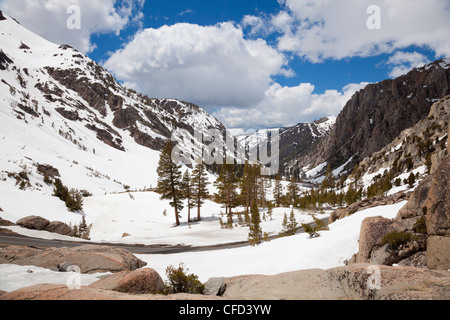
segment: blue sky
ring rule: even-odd
[[[164,0],[0,0],[0,8],[34,32],[55,43],[69,43],[111,71],[120,82],[151,97],[175,98],[196,103],[214,115],[237,133],[263,128],[289,126],[327,116],[336,116],[354,93],[368,84],[399,76],[414,68],[450,55],[450,4],[448,0],[315,0]],[[66,12],[69,5],[79,6],[81,26],[80,30],[68,30],[65,23],[70,15]]]
[[[231,21],[237,24],[241,23],[245,15],[266,15],[277,14],[282,8],[277,0],[155,0],[153,1],[146,1],[142,11],[144,15],[141,26],[132,25],[122,31],[119,38],[114,34],[92,34],[92,41],[97,44],[97,49],[88,54],[92,59],[100,62],[106,60],[110,53],[117,50],[141,28],[160,28],[161,26],[182,23],[197,24],[203,26],[214,25],[221,22]],[[315,93],[322,93],[330,89],[338,90],[350,83],[377,82],[389,78],[391,67],[385,63],[389,58],[389,54],[382,54],[366,58],[354,57],[339,60],[329,59],[319,63],[315,63],[299,58],[294,55],[290,56],[291,61],[289,65],[295,72],[294,77],[275,76],[274,80],[282,85],[295,86],[302,82],[309,82],[315,85]],[[418,52],[426,57],[430,61],[435,60],[435,53],[425,47],[409,46],[402,50],[406,52]],[[274,34],[263,36],[269,44],[276,46]],[[246,36],[250,39],[256,36],[247,33]]]

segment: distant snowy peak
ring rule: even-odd
[[[267,141],[268,137],[279,135],[281,140],[282,140],[288,136],[303,135],[310,135],[314,138],[319,138],[325,136],[332,128],[336,121],[336,116],[330,116],[308,123],[300,123],[292,127],[288,127],[265,129],[258,130],[251,134],[241,135],[237,137],[239,142],[246,145],[251,148],[255,147],[259,142]]]

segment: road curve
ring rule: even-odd
[[[9,246],[19,246],[32,247],[40,249],[45,249],[54,247],[58,248],[63,247],[74,247],[84,245],[86,244],[99,245],[122,248],[134,254],[171,254],[187,252],[209,251],[213,250],[228,249],[249,246],[248,241],[244,241],[217,245],[202,246],[168,245],[138,245],[109,243],[100,243],[79,241],[50,240],[46,239],[34,238],[14,233],[8,230],[0,230],[0,249]],[[296,234],[304,232],[303,227],[299,227]],[[272,240],[279,236],[276,235],[268,238]],[[327,221],[328,218],[322,220]],[[314,226],[314,223],[309,224]]]

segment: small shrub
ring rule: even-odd
[[[397,249],[402,245],[407,243],[413,239],[412,234],[403,231],[401,232],[400,232],[396,230],[393,231],[388,233],[383,236],[382,243],[383,245],[388,244],[390,245],[392,249],[396,250]]]
[[[329,230],[329,228],[325,221],[319,219],[314,216],[313,217],[314,220],[316,225],[314,227],[310,227],[312,226],[306,224],[302,224],[302,226],[306,232],[310,235],[310,238],[320,237],[319,231],[328,230]]]
[[[71,189],[68,193],[66,198],[65,200],[66,206],[71,212],[82,211],[83,207],[83,196],[81,192],[80,191],[75,189]]]
[[[93,224],[87,225],[84,214],[82,217],[82,221],[78,225],[74,225],[72,228],[71,236],[76,237],[87,240],[90,240],[90,231],[92,227],[92,225]]]
[[[420,217],[415,223],[413,227],[414,232],[418,233],[427,234],[426,220],[425,216]]]
[[[168,294],[181,293],[202,294],[205,288],[203,284],[198,280],[198,276],[194,274],[187,274],[188,270],[183,263],[180,263],[178,269],[173,266],[168,266],[166,269],[166,275],[168,279],[165,286],[164,293]]]

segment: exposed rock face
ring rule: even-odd
[[[359,251],[356,257],[356,262],[368,262],[391,265],[405,259],[409,259],[412,255],[426,250],[427,268],[447,270],[450,268],[450,191],[449,187],[450,165],[450,156],[446,156],[433,174],[428,176],[418,185],[405,206],[399,212],[395,219],[387,219],[380,217],[367,218],[362,222],[359,243]],[[409,234],[411,238],[394,250],[388,245],[381,243],[383,236],[392,231],[405,232]],[[423,223],[425,218],[426,231],[417,230],[417,224]]]
[[[422,210],[426,217],[427,230],[428,234],[440,236],[450,236],[450,156],[446,156],[434,174],[427,198]]]
[[[428,268],[432,269],[443,270],[448,270],[450,267],[450,237],[446,236],[435,236],[433,235],[428,238],[427,245],[427,264]]]
[[[403,227],[402,224],[394,220],[381,217],[372,217],[364,219],[361,225],[361,229],[359,243],[359,250],[357,256],[356,262],[365,263],[369,261],[372,251],[376,245],[380,244],[385,234]]]
[[[13,292],[7,293],[0,295],[0,300],[85,300],[89,301],[102,300],[180,300],[217,300],[221,298],[217,297],[199,295],[182,294],[168,295],[161,295],[147,294],[139,295],[96,288],[88,286],[83,286],[78,290],[71,290],[65,285],[43,284],[39,284],[30,287],[17,290]]]
[[[450,271],[434,271],[409,267],[399,267],[377,266],[366,264],[353,264],[355,265],[333,268],[328,270],[314,269],[289,272],[271,276],[255,275],[238,276],[221,280],[226,286],[222,296],[210,295],[200,295],[180,294],[164,296],[160,295],[123,293],[117,291],[117,280],[121,279],[132,287],[141,281],[125,281],[124,279],[142,278],[139,274],[146,271],[125,272],[114,275],[87,286],[83,286],[78,290],[70,290],[64,285],[41,284],[7,293],[0,296],[0,300],[149,300],[175,300],[179,299],[212,300],[220,299],[243,300],[308,300],[313,299],[324,300],[365,300],[369,299],[378,300],[391,299],[400,300],[423,299],[446,300],[450,299]]]
[[[51,248],[44,251],[27,247],[8,247],[0,250],[0,264],[4,263],[22,265],[32,265],[51,269],[53,267],[66,261],[72,265],[78,266],[82,273],[113,272],[118,272],[126,270],[135,270],[146,265],[146,263],[139,259],[129,252],[123,249],[104,246],[88,245],[84,245],[73,248]]]
[[[164,288],[164,284],[161,277],[154,269],[148,268],[143,268],[132,271],[123,271],[109,276],[91,284],[90,287],[116,291],[125,293],[142,294],[151,294],[161,292]]]
[[[327,271],[319,269],[313,269],[311,270],[299,271],[270,276],[254,275],[233,277],[225,279],[226,289],[223,295],[224,299],[241,300],[315,300],[319,299],[330,300],[341,300],[348,297],[337,279],[333,278]]]
[[[380,150],[395,139],[402,131],[411,127],[429,115],[430,108],[434,102],[450,94],[450,60],[444,59],[430,64],[421,68],[414,69],[407,74],[398,78],[369,85],[355,94],[347,103],[337,118],[335,124],[329,133],[317,143],[317,147],[304,154],[300,154],[296,159],[301,166],[310,165],[314,167],[326,161],[331,165],[332,169],[339,167],[353,157],[352,163],[347,166],[350,168],[369,155]]]
[[[38,172],[43,175],[45,176],[52,177],[60,177],[59,170],[50,165],[46,164],[39,164],[37,167]]]
[[[446,299],[450,298],[450,272],[446,271],[438,272],[409,267],[398,267],[376,266],[365,264],[353,264],[355,265],[324,270],[315,269],[298,271],[271,276],[243,276],[224,279],[227,286],[223,297],[227,299],[247,299],[251,300],[266,299],[298,299],[302,300],[315,299],[348,300],[373,299]],[[376,281],[372,282],[372,278],[377,277]]]

